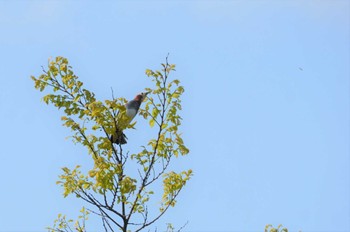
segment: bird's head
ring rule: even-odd
[[[134,100],[142,102],[147,96],[150,92],[151,91],[147,92],[143,92],[137,95]]]

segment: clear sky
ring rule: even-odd
[[[66,56],[81,80],[103,100],[111,97],[110,86],[114,89],[115,95],[130,99],[150,83],[143,73],[146,68],[157,69],[169,51],[171,62],[177,64],[176,78],[181,80],[186,90],[183,99],[183,138],[191,151],[189,156],[176,161],[172,168],[192,168],[195,174],[180,196],[178,204],[157,224],[159,231],[167,221],[178,227],[189,221],[184,231],[198,232],[221,231],[263,231],[265,224],[283,224],[292,231],[350,232],[349,78],[350,50],[350,2],[345,0],[273,1],[244,0],[208,1],[132,1],[0,1],[0,116],[2,132],[0,136],[1,149],[0,220],[0,231],[44,231],[61,211],[74,219],[83,203],[73,197],[63,199],[61,187],[55,185],[61,167],[87,163],[85,149],[75,145],[65,138],[70,135],[69,129],[62,127],[60,118],[63,114],[52,106],[47,106],[40,100],[43,95],[34,89],[30,76],[40,74],[49,57]],[[88,231],[102,231],[93,219]],[[135,138],[142,128],[130,132]]]

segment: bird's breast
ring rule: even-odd
[[[127,108],[126,111],[126,115],[131,119],[133,119],[135,116],[137,112],[137,110],[133,108]]]

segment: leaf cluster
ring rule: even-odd
[[[282,226],[284,225],[281,224],[277,226],[279,227],[275,228],[270,224],[269,224],[265,226],[265,230],[263,231],[268,232],[288,232],[288,229]]]
[[[57,219],[55,219],[53,227],[47,227],[48,232],[74,232],[72,231],[81,232],[86,232],[86,226],[85,222],[88,220],[89,216],[89,210],[88,212],[84,206],[80,211],[80,215],[79,215],[77,220],[75,221],[71,219],[67,219],[66,215],[59,214]]]

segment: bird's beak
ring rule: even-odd
[[[147,96],[150,92],[151,94],[151,91],[147,91],[149,92],[145,92],[141,93],[142,97],[142,100],[144,100]]]

